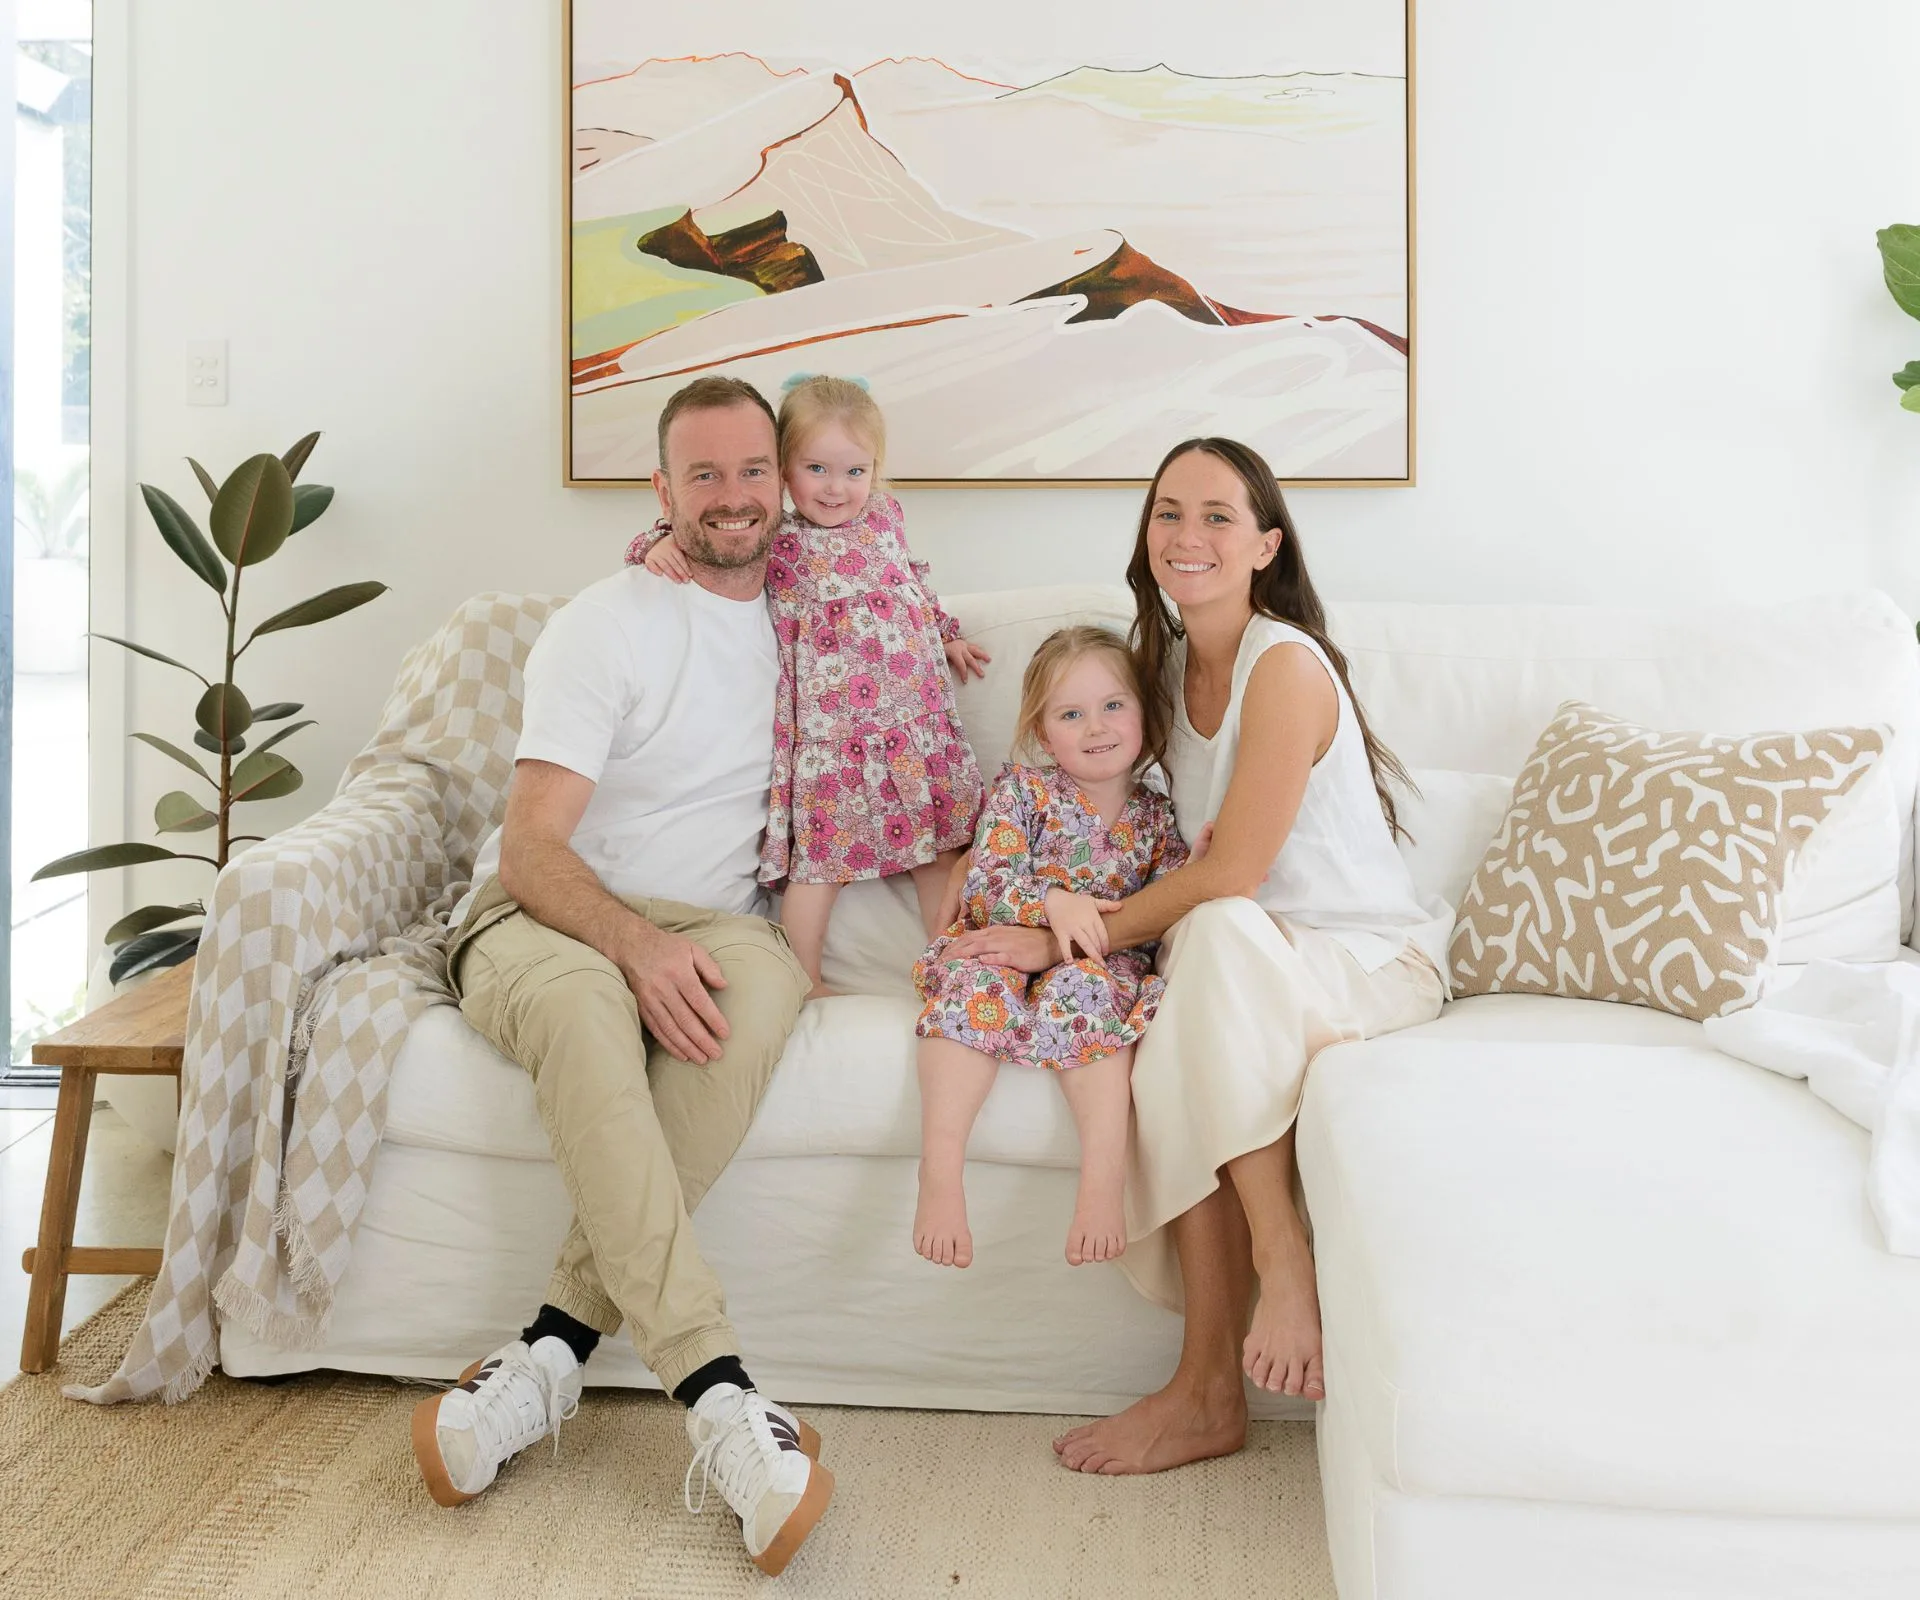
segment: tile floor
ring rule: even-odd
[[[93,1115],[75,1242],[99,1246],[159,1244],[164,1234],[172,1159],[139,1137],[111,1108],[101,1103]],[[30,1281],[19,1265],[22,1252],[36,1243],[43,1188],[52,1139],[53,1110],[0,1106],[0,1384],[16,1377]],[[81,1276],[69,1279],[62,1330],[75,1326],[132,1280],[122,1277]]]

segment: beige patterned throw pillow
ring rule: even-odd
[[[1884,728],[1857,727],[1733,737],[1648,731],[1573,701],[1561,706],[1518,777],[1505,820],[1462,901],[1448,959],[1455,996],[1517,991],[1640,1004],[1701,1020],[1752,1004],[1773,958],[1781,921],[1780,891],[1790,863],[1828,812],[1873,766],[1891,738]]]

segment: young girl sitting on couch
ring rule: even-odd
[[[913,1247],[928,1261],[965,1268],[973,1258],[962,1180],[968,1137],[1002,1060],[1054,1069],[1076,1121],[1083,1166],[1065,1254],[1072,1265],[1115,1259],[1126,1246],[1123,1197],[1133,1047],[1153,1015],[1165,984],[1152,970],[1152,946],[1109,952],[1101,910],[1184,863],[1189,854],[1176,829],[1171,801],[1138,780],[1163,754],[1167,729],[1143,693],[1127,644],[1110,630],[1085,626],[1061,629],[1042,643],[1026,669],[1014,751],[1051,757],[1051,766],[1006,765],[989,795],[979,821],[958,920],[921,956],[913,975],[925,1005],[918,1022],[923,1144]],[[1004,926],[1050,927],[1060,963],[1032,976],[997,964],[990,948],[967,960],[946,956],[947,946],[964,931]]]

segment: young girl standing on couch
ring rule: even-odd
[[[1082,1148],[1081,1177],[1065,1256],[1074,1265],[1117,1258],[1126,1245],[1123,1203],[1132,1053],[1159,1002],[1164,982],[1153,974],[1151,945],[1109,952],[1101,905],[1118,901],[1188,860],[1168,799],[1138,781],[1165,751],[1166,720],[1144,694],[1126,643],[1107,629],[1071,626],[1043,641],[1026,669],[1015,746],[1051,757],[1051,766],[1006,765],[987,801],[977,830],[959,918],[919,959],[913,977],[925,1004],[918,1022],[923,1145],[913,1246],[935,1264],[966,1267],[973,1258],[962,1182],[969,1133],[1003,1060],[1054,1069],[1074,1116]],[[996,964],[990,949],[971,959],[949,956],[948,947],[962,933],[1001,926],[1050,927],[1060,963],[1032,976]]]
[[[793,505],[773,543],[766,580],[780,654],[773,779],[759,880],[784,889],[781,921],[819,996],[823,945],[834,902],[843,884],[905,872],[912,874],[924,926],[931,935],[952,867],[970,838],[985,786],[957,715],[951,674],[983,673],[988,654],[964,640],[930,587],[928,566],[910,555],[899,502],[878,488],[885,447],[884,417],[862,383],[837,377],[809,376],[790,382],[777,419],[780,468]],[[664,520],[632,543],[626,559],[684,583],[691,573]]]

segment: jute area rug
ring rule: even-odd
[[[147,1286],[139,1283],[67,1338],[57,1373],[18,1379],[0,1392],[0,1596],[28,1597],[338,1597],[342,1600],[430,1600],[439,1596],[676,1597],[1045,1597],[1271,1596],[1289,1600],[1333,1600],[1311,1427],[1260,1423],[1243,1455],[1151,1479],[1086,1479],[1057,1468],[1048,1444],[1062,1418],[809,1407],[838,1485],[831,1509],[783,1578],[767,1581],[746,1560],[735,1520],[715,1493],[697,1518],[679,1500],[688,1455],[680,1409],[662,1397],[590,1390],[578,1417],[562,1429],[558,1457],[544,1444],[518,1458],[489,1493],[457,1511],[435,1507],[422,1488],[409,1447],[408,1414],[425,1389],[377,1379],[318,1373],[272,1387],[216,1377],[185,1406],[99,1409],[61,1398],[60,1383],[104,1379],[135,1330]]]

